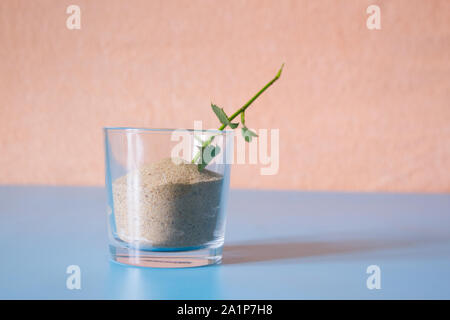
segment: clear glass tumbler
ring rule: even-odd
[[[104,127],[105,141],[106,186],[108,197],[108,210],[109,242],[111,258],[118,263],[149,267],[192,267],[220,263],[224,241],[226,204],[229,187],[230,165],[233,155],[233,131],[202,130],[155,129]]]

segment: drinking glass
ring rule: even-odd
[[[104,129],[105,147],[105,181],[108,203],[108,219],[109,249],[112,260],[119,263],[147,267],[193,267],[221,263],[224,239],[227,197],[229,189],[230,170],[233,148],[233,131],[205,130],[156,129],[113,127],[108,127]]]

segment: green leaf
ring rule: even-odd
[[[202,151],[202,163],[198,164],[198,170],[200,171],[204,169],[213,159],[215,157],[219,154],[221,150],[219,146],[207,145],[209,146],[204,147]]]
[[[211,157],[213,158],[215,157],[220,153],[221,149],[219,146],[215,146],[215,147],[211,149]]]
[[[229,125],[230,123],[230,122],[226,114],[222,108],[220,108],[213,104],[211,104],[211,106],[214,112],[221,123],[225,125]]]
[[[242,133],[243,138],[244,136],[245,141],[250,142],[251,142],[252,138],[253,137],[257,137],[258,135],[254,132],[250,130],[246,127],[243,127],[241,131]]]
[[[211,104],[211,106],[214,112],[218,118],[221,123],[226,126],[230,126],[230,128],[234,129],[238,127],[239,123],[231,123],[228,117],[224,111],[223,108],[219,108],[219,107],[213,104]]]
[[[258,137],[258,135],[256,133],[252,131],[247,128],[245,129],[247,129],[246,132],[247,134],[253,137]]]

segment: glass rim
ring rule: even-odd
[[[197,132],[207,133],[222,134],[228,134],[233,133],[233,130],[229,130],[207,129],[200,129],[180,128],[174,129],[176,128],[154,128],[132,127],[115,127],[105,126],[107,127],[103,127],[104,132],[113,131],[137,132],[154,133],[170,133],[178,131],[185,131],[194,133]]]

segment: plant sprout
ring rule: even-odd
[[[211,102],[211,107],[221,124],[218,130],[223,131],[227,126],[234,130],[239,126],[239,122],[232,123],[232,121],[241,114],[241,125],[242,123],[241,133],[246,142],[251,142],[253,137],[257,137],[257,134],[246,127],[245,120],[245,112],[248,107],[268,88],[276,81],[280,78],[284,64],[283,64],[274,78],[270,81],[260,90],[246,103],[229,117],[228,117],[223,109],[212,103]],[[215,136],[211,136],[209,139],[201,143],[200,149],[193,159],[191,163],[197,163],[198,169],[200,171],[204,169],[211,161],[214,157],[220,153],[220,147],[212,145]]]

